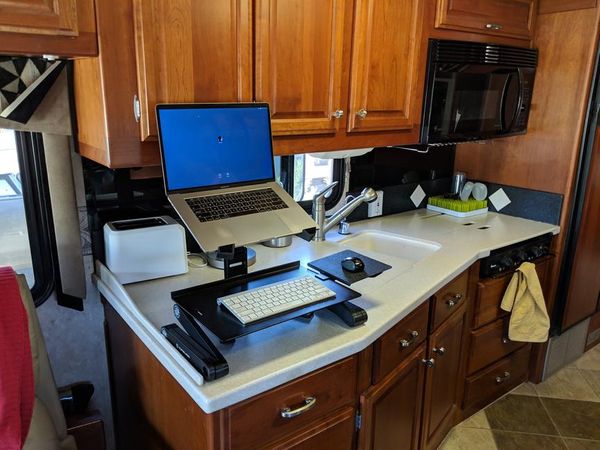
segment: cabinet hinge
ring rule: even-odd
[[[362,416],[358,411],[355,416],[355,428],[356,430],[360,430],[361,429],[362,421]]]

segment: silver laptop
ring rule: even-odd
[[[271,238],[295,234],[317,226],[312,219],[275,180],[269,109],[266,103],[222,103],[218,104],[161,104],[156,107],[157,121],[164,180],[167,197],[187,227],[204,251],[213,251],[224,245],[232,244],[239,246],[266,240]]]

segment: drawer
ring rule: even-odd
[[[498,320],[477,330],[471,332],[471,341],[469,354],[468,373],[469,375],[504,357],[510,353],[527,344],[523,342],[515,342],[508,339],[508,332],[509,316],[504,319]]]
[[[477,285],[477,292],[474,303],[473,328],[477,328],[509,314],[499,308],[506,289],[514,273],[515,272],[511,272],[497,278],[491,278],[480,280]],[[554,258],[554,255],[547,255],[535,261],[538,276],[545,295],[547,295],[548,287],[546,281],[546,274]]]
[[[438,328],[453,312],[457,310],[459,305],[467,301],[468,271],[466,271],[437,292],[432,299],[433,304],[432,331]]]
[[[492,0],[488,1],[474,0],[438,0],[435,28],[443,28],[517,38],[532,39],[537,6],[537,0]]]
[[[464,414],[467,416],[480,409],[489,403],[523,382],[527,379],[529,364],[531,345],[527,345],[516,352],[466,379],[464,401]]]
[[[294,434],[315,420],[323,420],[336,410],[344,406],[354,406],[356,398],[357,366],[358,357],[353,356],[300,378],[253,398],[230,407],[226,414],[229,422],[230,448],[244,450],[263,448],[269,443]],[[282,417],[282,411],[286,408],[296,410],[307,405],[310,398],[315,399],[314,406],[294,417],[288,418]]]
[[[427,337],[429,310],[429,300],[415,310],[396,325],[375,342],[374,346],[373,383],[377,383],[388,374],[402,362],[404,358],[410,355]]]

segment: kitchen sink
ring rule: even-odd
[[[340,241],[339,244],[357,250],[365,250],[400,258],[413,262],[417,262],[436,252],[441,248],[441,244],[434,242],[417,239],[386,232],[369,230],[364,230]]]

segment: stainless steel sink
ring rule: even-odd
[[[400,258],[410,261],[414,263],[419,261],[436,252],[441,248],[441,244],[435,242],[422,240],[391,233],[381,231],[369,230],[364,230],[340,241],[339,244],[359,251],[364,250]]]

